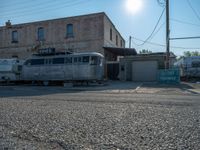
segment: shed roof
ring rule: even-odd
[[[124,56],[137,55],[136,49],[132,48],[125,48],[111,47],[103,47],[105,50],[119,56]]]

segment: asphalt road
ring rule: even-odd
[[[166,94],[122,93],[103,92],[96,91],[66,90],[66,88],[58,87],[11,87],[0,87],[0,150],[21,149],[29,150],[33,149],[88,149],[109,149],[113,150],[134,149],[179,149],[177,150],[189,149],[200,150],[200,95],[189,93],[184,94],[164,93]]]

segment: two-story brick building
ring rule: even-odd
[[[32,53],[36,53],[38,49],[52,47],[56,49],[56,51],[87,52],[90,51],[100,52],[105,56],[107,60],[116,60],[116,55],[114,52],[109,50],[109,47],[119,48],[115,51],[120,51],[125,50],[125,41],[119,32],[111,21],[105,13],[101,12],[102,13],[98,13],[86,15],[71,17],[57,19],[42,21],[27,23],[13,25],[8,21],[4,27],[0,27],[0,58],[10,58],[12,57],[25,58],[29,57]]]

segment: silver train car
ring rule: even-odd
[[[180,70],[180,74],[181,78],[200,78],[200,56],[193,56],[189,57],[184,57],[175,63],[174,66],[179,68]]]
[[[37,54],[26,60],[23,66],[22,71],[22,80],[25,81],[38,81],[47,82],[47,83],[51,81],[66,81],[79,82],[77,81],[84,82],[97,81],[99,82],[103,80],[104,70],[104,57],[102,54],[94,52],[90,52],[86,53],[75,53],[71,54],[59,53],[43,55]]]
[[[20,75],[22,68],[23,61],[21,60],[16,59],[18,58],[14,58],[10,59],[0,59],[0,83],[3,82],[7,82],[7,83],[11,82],[15,82],[20,80],[21,76]]]

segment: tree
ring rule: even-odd
[[[152,51],[143,49],[140,51],[139,50],[139,54],[148,54],[152,53]]]
[[[198,51],[185,51],[184,53],[184,57],[196,56],[200,56],[200,52]]]

